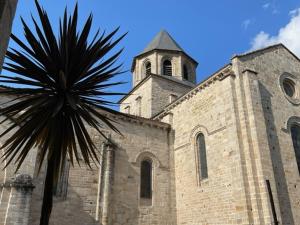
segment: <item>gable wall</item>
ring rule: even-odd
[[[130,106],[130,113],[128,114],[137,115],[138,113],[138,106],[136,100],[139,97],[141,97],[141,116],[146,118],[150,118],[152,115],[152,78],[151,78],[146,81],[133,92],[129,95],[127,97],[121,104],[120,107],[120,111],[126,113],[126,107]]]
[[[280,83],[280,76],[284,73],[289,73],[297,77],[296,79],[300,80],[300,62],[285,49],[282,47],[278,47],[237,59],[235,59],[237,67],[240,73],[247,68],[257,72],[257,75],[252,74],[250,80],[250,90],[252,93],[251,100],[253,107],[253,113],[249,114],[255,114],[255,125],[256,135],[253,139],[259,147],[258,159],[261,160],[261,166],[262,172],[256,175],[262,177],[259,186],[262,187],[261,192],[267,192],[266,185],[265,180],[270,180],[272,192],[275,204],[277,217],[281,224],[300,224],[300,193],[299,184],[300,180],[291,137],[290,132],[287,128],[288,120],[292,117],[300,117],[300,106],[289,102],[281,88]],[[267,205],[270,209],[270,198],[268,192],[265,196]],[[272,212],[269,216],[273,217]]]
[[[152,112],[151,116],[153,116],[160,112],[162,110],[169,104],[171,103],[170,98],[171,95],[177,96],[177,98],[188,92],[192,87],[186,86],[181,85],[171,81],[164,79],[160,79],[156,77],[152,77],[152,100],[151,104]]]
[[[241,162],[239,148],[236,114],[235,109],[236,109],[235,83],[235,78],[230,76],[222,80],[217,80],[204,88],[191,97],[185,100],[170,111],[170,115],[163,118],[163,121],[171,121],[175,139],[174,144],[175,173],[176,193],[177,217],[178,225],[211,224],[249,224],[247,204],[244,187],[244,180],[241,168]],[[196,136],[201,131],[205,136],[207,154],[208,172],[208,179],[199,180],[197,157]]]

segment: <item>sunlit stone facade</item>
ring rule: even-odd
[[[143,52],[134,58],[132,69],[133,77],[133,90],[120,101],[123,115],[114,116],[123,137],[107,130],[111,142],[104,141],[98,133],[91,128],[90,132],[99,151],[101,165],[94,165],[92,169],[81,166],[66,166],[55,199],[51,220],[52,225],[225,225],[274,224],[295,225],[300,224],[300,180],[299,176],[300,154],[299,126],[300,122],[300,60],[281,44],[246,54],[233,57],[229,63],[201,83],[196,84],[196,72],[197,62],[182,50],[166,31],[161,31]],[[33,150],[16,177],[13,165],[0,172],[1,191],[0,202],[0,225],[37,225],[39,221],[44,173],[36,174],[35,165],[38,150]],[[5,101],[6,97],[2,96],[0,101]],[[4,124],[0,130],[7,129]]]

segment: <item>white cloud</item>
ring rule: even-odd
[[[251,44],[251,49],[249,50],[254,50],[278,43],[282,43],[286,46],[297,55],[300,57],[300,8],[297,9],[290,12],[290,14],[291,18],[288,24],[287,24],[279,30],[277,35],[273,36],[263,31],[259,32],[256,36],[252,41]]]
[[[266,3],[262,5],[263,10],[264,9],[268,9],[269,8],[271,4],[270,3]]]
[[[275,15],[280,13],[280,12],[277,5],[275,1],[273,0],[274,1],[267,2],[262,5],[262,8],[267,11],[267,10],[271,12],[271,13]]]
[[[247,30],[249,26],[252,22],[250,19],[247,19],[242,22],[242,27],[246,30]]]
[[[298,12],[299,12],[300,8],[299,9],[295,9],[290,11],[289,14],[292,18],[293,17],[297,16]]]

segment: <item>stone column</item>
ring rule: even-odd
[[[2,184],[2,188],[8,189],[7,193],[10,193],[6,205],[6,210],[5,215],[3,219],[3,225],[29,225],[30,206],[32,193],[34,187],[33,185],[31,176],[26,174],[16,175],[16,178],[9,181],[4,184]]]
[[[101,146],[101,153],[99,159],[99,165],[98,178],[98,182],[97,199],[96,207],[95,220],[98,221],[99,221],[100,217],[101,203],[102,185],[102,176],[104,165],[103,167],[104,161],[104,153],[106,144],[103,142]]]
[[[0,71],[1,73],[2,65],[4,60],[4,56],[9,42],[9,38],[11,31],[12,24],[16,9],[17,4],[17,0],[0,0],[0,49]]]
[[[103,186],[102,207],[102,217],[101,219],[102,225],[110,225],[110,206],[112,187],[113,183],[114,167],[114,160],[115,154],[114,149],[112,144],[108,142],[105,146],[103,154],[104,154],[104,158],[103,163],[104,161],[103,181]]]

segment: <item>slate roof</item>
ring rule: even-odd
[[[187,54],[171,36],[166,30],[161,30],[148,45],[141,53],[134,57],[131,68],[131,72],[134,70],[136,61],[135,59],[136,59],[147,54],[152,52],[158,50],[170,51],[179,52],[183,54],[190,59],[197,65],[198,65],[198,62]]]
[[[151,51],[155,49],[164,50],[168,50],[179,51],[184,52],[184,51],[179,45],[171,36],[167,31],[163,30],[161,30],[148,45],[140,54],[143,54],[147,52]]]

